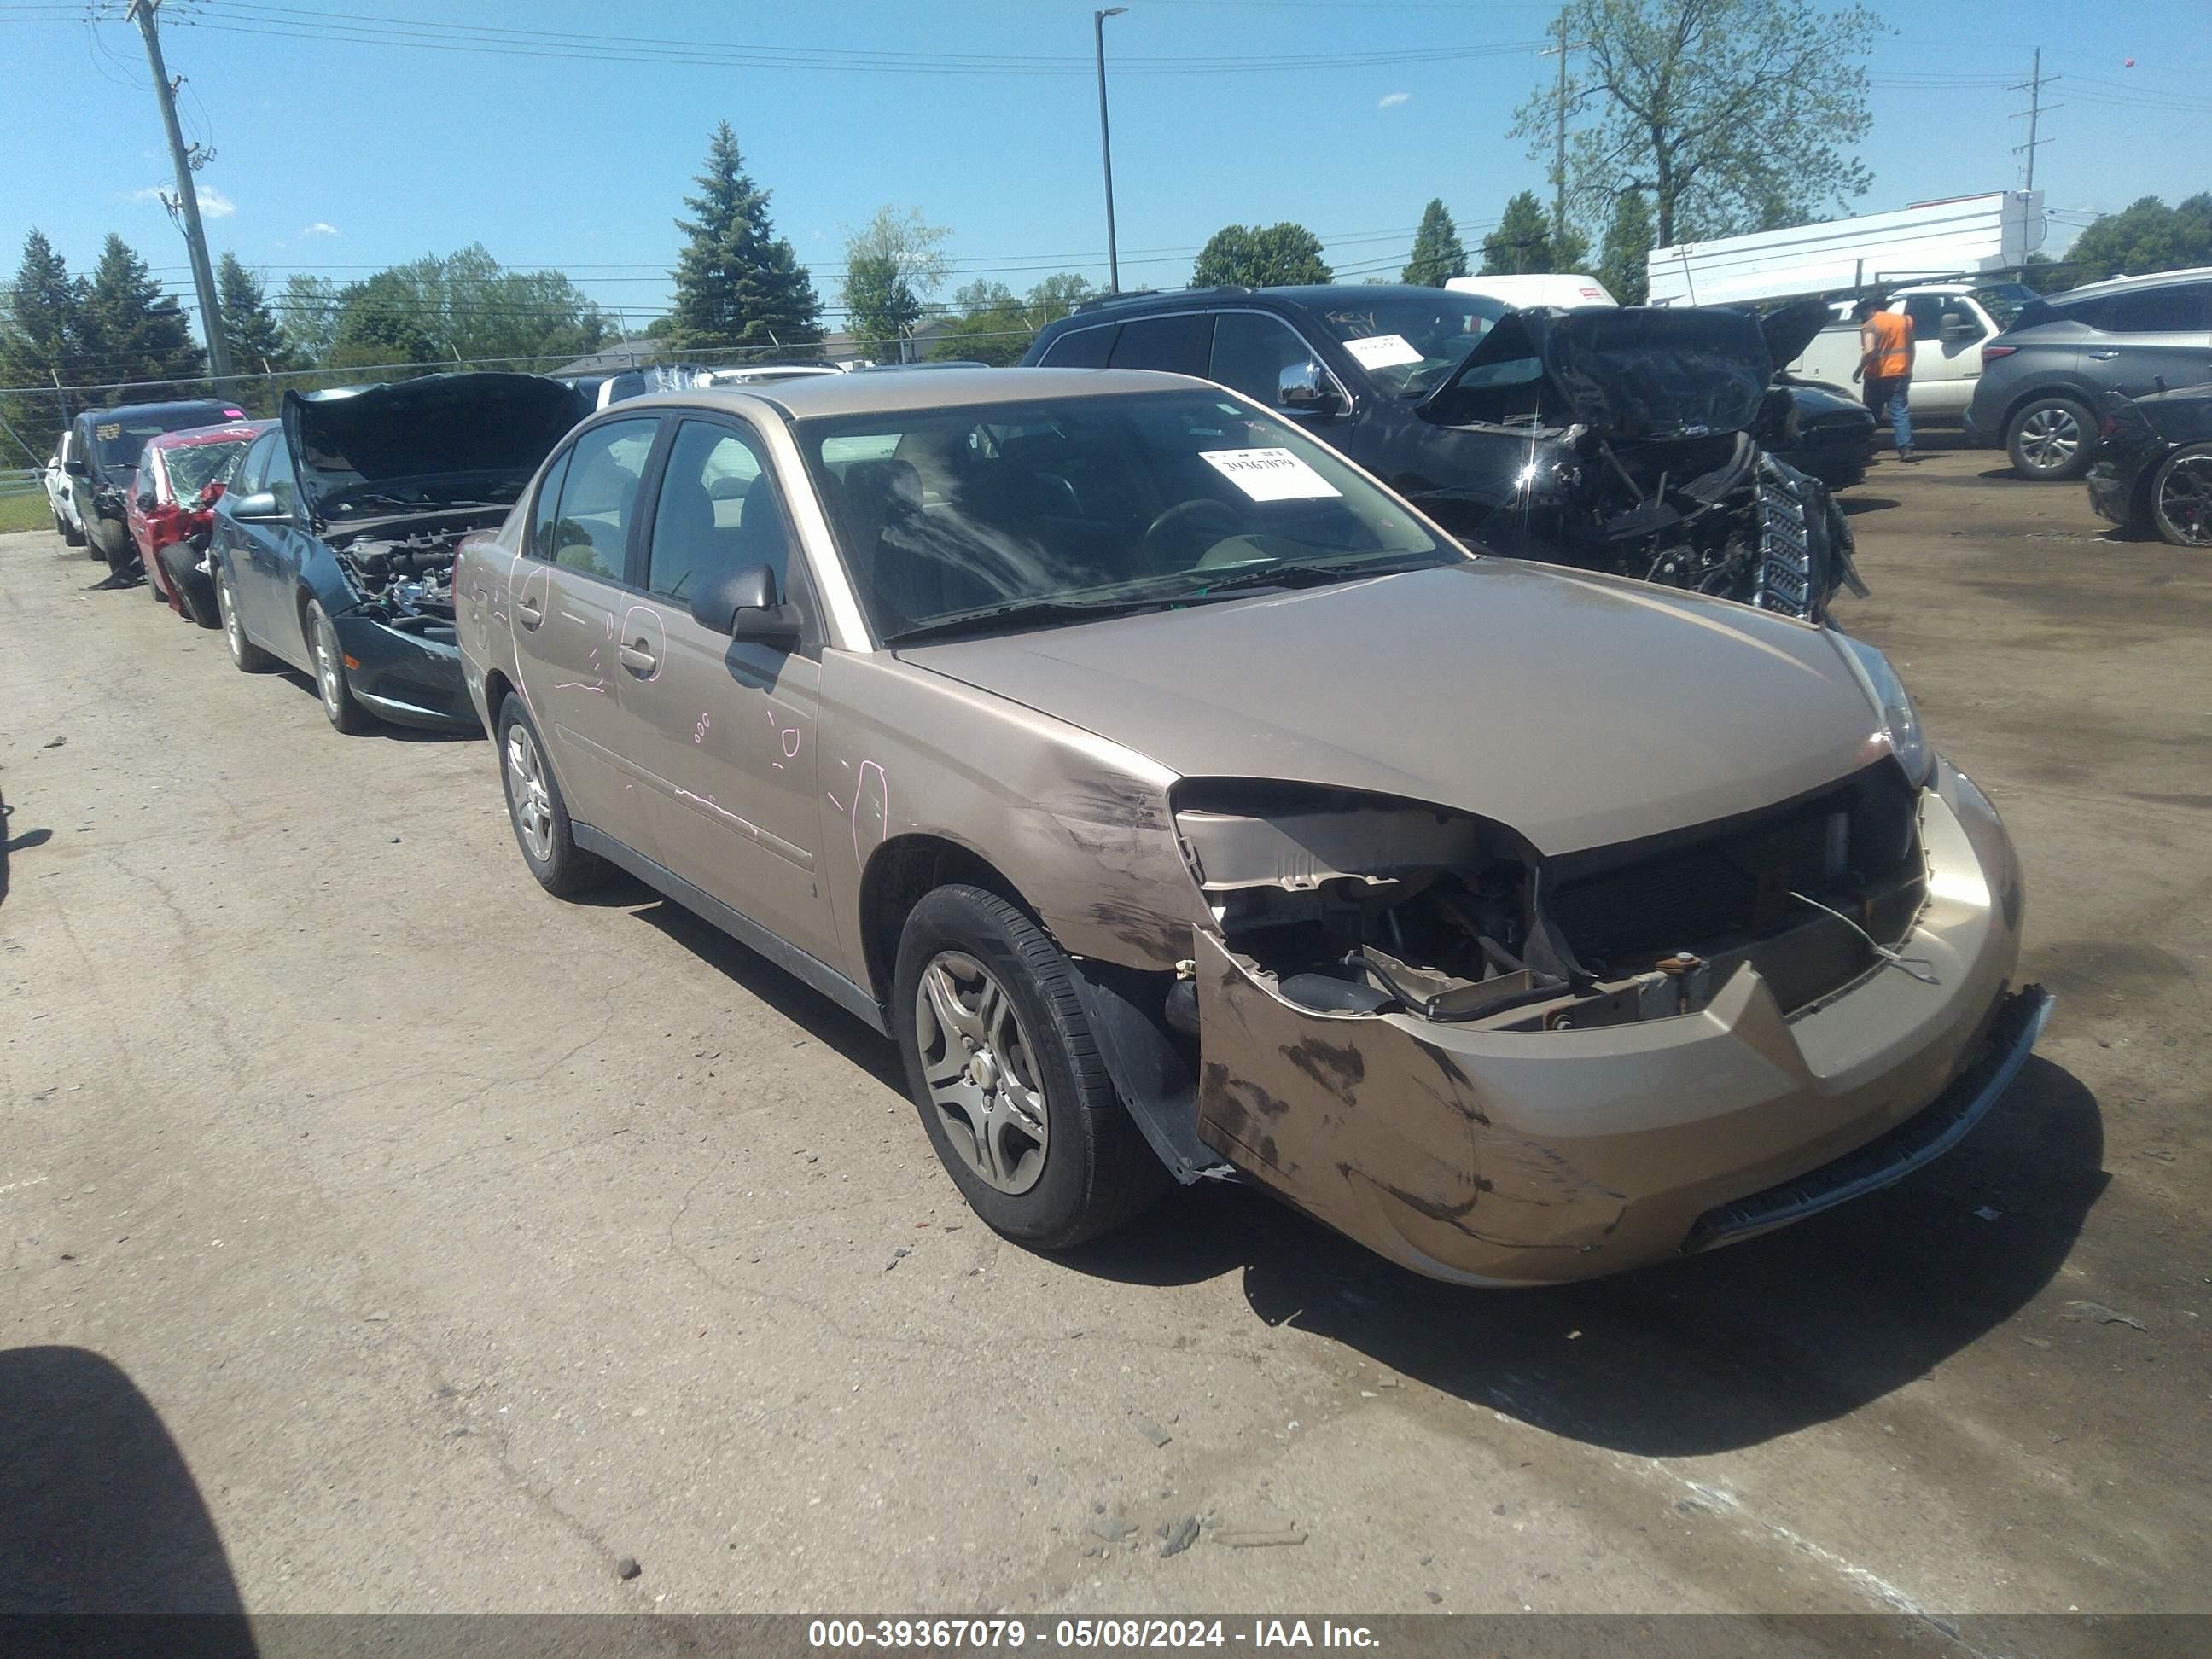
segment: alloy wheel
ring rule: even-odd
[[[2021,452],[2038,471],[2057,472],[2071,465],[2079,451],[2083,439],[2080,423],[2069,410],[2053,407],[2037,410],[2023,422],[2020,433]]]
[[[1048,1149],[1048,1123],[1046,1098],[1031,1046],[1009,994],[990,970],[966,952],[945,951],[935,956],[919,978],[914,1016],[925,1082],[949,1145],[978,1176],[999,1191],[1012,1195],[1028,1192],[1042,1176]]]
[[[506,766],[510,804],[518,828],[532,856],[542,864],[551,858],[554,842],[553,811],[543,763],[529,727],[518,721],[509,727],[506,748]]]
[[[228,646],[234,661],[243,665],[246,642],[235,604],[231,580],[227,572],[220,576],[217,584],[218,609]]]
[[[2161,530],[2181,544],[2197,547],[2212,546],[2212,454],[2194,454],[2179,458],[2166,465],[2159,479],[2156,512]]]

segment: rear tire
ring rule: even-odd
[[[350,688],[343,652],[331,621],[318,602],[310,601],[304,619],[304,630],[314,665],[319,700],[332,726],[342,734],[355,735],[368,730],[374,723],[373,716],[356,700]]]
[[[2057,395],[2033,398],[2016,410],[2007,426],[2006,446],[2016,475],[2037,482],[2062,482],[2077,479],[2086,471],[2094,454],[2096,426],[2090,410],[2075,398]]]
[[[605,860],[577,846],[563,797],[544,756],[544,747],[520,696],[510,692],[496,714],[495,735],[503,790],[517,843],[532,875],[547,891],[557,896],[570,896],[605,884],[611,872]]]
[[[2194,548],[2212,548],[2212,442],[2185,446],[2166,459],[2156,471],[2150,489],[2151,520],[2159,535],[2170,544]]]
[[[240,672],[263,673],[276,665],[274,659],[248,639],[238,611],[234,583],[228,570],[218,564],[216,574],[218,615],[231,659]]]
[[[913,1097],[935,1152],[972,1208],[995,1231],[1041,1251],[1069,1249],[1125,1224],[1154,1202],[1169,1178],[1120,1099],[1081,1009],[1071,962],[1030,917],[1008,901],[970,885],[947,885],[927,894],[907,918],[899,945],[891,1013]]]

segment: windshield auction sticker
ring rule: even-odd
[[[1292,451],[1280,447],[1201,452],[1202,458],[1255,501],[1338,497],[1341,493]]]
[[[1346,350],[1357,361],[1368,369],[1380,369],[1417,363],[1423,361],[1423,354],[1401,336],[1392,334],[1350,339],[1344,342]]]

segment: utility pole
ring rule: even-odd
[[[174,104],[175,84],[169,78],[162,56],[155,16],[160,0],[131,0],[128,17],[135,21],[142,35],[167,134],[210,365],[218,396],[230,397],[232,369],[194,184],[191,158],[185,145]]]
[[[1568,109],[1568,52],[1588,45],[1584,42],[1571,42],[1567,37],[1567,15],[1563,9],[1553,26],[1559,45],[1539,52],[1539,56],[1557,56],[1559,61],[1555,108],[1555,159],[1553,176],[1554,189],[1553,237],[1555,249],[1563,253],[1568,232],[1566,212],[1566,123]]]
[[[2014,119],[2024,115],[2029,123],[2026,144],[2014,147],[2013,153],[2025,155],[2023,189],[2033,190],[2036,151],[2041,141],[2038,135],[2040,114],[2045,106],[2042,103],[2040,94],[2043,85],[2057,82],[2063,76],[2043,77],[2040,73],[2040,48],[2034,48],[2031,80],[2024,83],[2014,83],[2007,89],[2029,91],[2031,106],[2026,111],[2014,112]],[[2053,109],[2063,106],[2053,105],[2047,106]]]
[[[1103,29],[1105,19],[1125,14],[1127,6],[1115,6],[1094,12],[1094,28],[1097,54],[1099,111],[1103,163],[1109,267],[1109,293],[1119,293],[1116,241]]]

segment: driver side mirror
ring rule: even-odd
[[[263,490],[237,499],[232,507],[232,516],[238,520],[249,522],[280,520],[289,516],[280,510],[273,492]]]
[[[1294,412],[1317,415],[1333,413],[1339,402],[1334,386],[1320,365],[1310,358],[1285,366],[1279,376],[1278,406]]]
[[[693,594],[690,603],[691,617],[702,627],[737,640],[787,647],[797,644],[801,632],[795,608],[780,602],[775,574],[769,565],[759,564],[724,570],[713,576]]]

